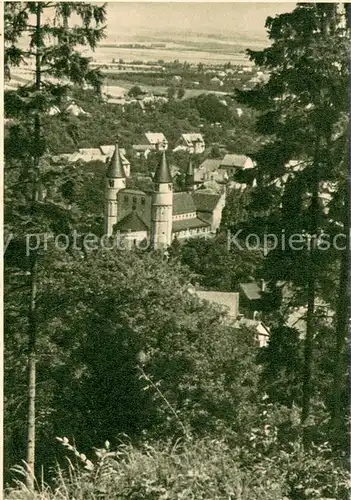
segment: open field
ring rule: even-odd
[[[121,79],[106,79],[104,91],[105,92],[114,97],[119,97],[121,93],[120,88],[124,88],[128,92],[133,86],[138,85],[148,92],[158,92],[167,93],[167,86],[158,86],[146,85],[137,81],[137,74],[134,82]],[[34,76],[27,74],[22,74],[20,75],[15,72],[11,75],[11,82],[6,84],[6,89],[16,89],[18,85],[22,85],[28,82]],[[219,91],[200,89],[186,89],[184,98],[189,98],[197,96],[204,93],[213,93],[219,95],[225,95],[228,93]]]
[[[120,79],[106,79],[104,91],[112,96],[120,96],[120,90],[117,89],[121,87],[127,91],[134,86],[138,85],[148,92],[158,92],[167,93],[167,86],[158,86],[146,85],[137,81],[137,74],[135,77],[135,81],[132,82],[128,80]],[[31,79],[33,80],[33,75],[28,73],[18,74],[18,70],[14,70],[11,75],[11,82],[6,84],[6,89],[15,89],[18,85],[22,85],[26,83]],[[225,95],[228,93],[213,90],[197,89],[186,89],[184,97],[186,98],[195,97],[203,93],[213,93],[219,95]]]
[[[149,92],[158,92],[167,93],[167,86],[156,86],[146,85],[137,81],[137,74],[134,82],[129,81],[121,79],[116,80],[114,79],[106,79],[105,83],[106,87],[105,87],[104,91],[114,97],[114,87],[122,87],[128,91],[131,88],[136,85],[140,86],[140,87]],[[186,89],[184,97],[186,98],[195,97],[201,94],[206,93],[213,93],[219,95],[226,95],[227,92],[214,91],[210,90],[198,89]],[[118,96],[120,93],[117,92]]]
[[[175,60],[184,61],[195,64],[201,63],[210,64],[223,64],[229,62],[236,65],[245,64],[250,64],[248,59],[245,53],[227,53],[219,51],[218,52],[199,50],[194,48],[188,49],[179,48],[165,49],[158,48],[146,49],[134,49],[114,47],[99,47],[93,55],[95,61],[102,63],[112,62],[112,59],[118,60],[121,59],[126,62],[131,62],[137,60],[155,62],[162,60],[166,62],[171,62]]]

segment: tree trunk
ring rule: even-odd
[[[307,306],[306,335],[304,345],[304,360],[302,382],[302,399],[301,422],[303,429],[303,439],[304,447],[308,447],[309,443],[309,431],[307,422],[310,412],[310,407],[312,395],[312,378],[313,356],[313,344],[315,336],[315,309],[316,287],[316,251],[317,235],[319,224],[319,156],[320,138],[317,134],[314,157],[312,194],[310,232],[311,237],[309,251],[307,291]]]
[[[314,254],[315,250],[313,248],[314,240],[313,238],[310,252],[309,263],[308,295],[307,304],[306,335],[304,345],[304,361],[302,387],[302,402],[301,423],[303,427],[303,435],[304,447],[308,446],[309,439],[308,436],[308,430],[306,424],[306,422],[310,413],[310,404],[312,393],[312,376],[313,354],[313,344],[315,333],[314,313],[315,307],[315,284],[314,261]]]
[[[27,440],[27,462],[28,472],[26,480],[27,487],[34,490],[35,476],[35,453],[36,415],[35,407],[36,401],[36,352],[37,330],[37,313],[36,309],[37,287],[38,265],[38,255],[36,251],[30,257],[30,300],[28,316],[28,417]],[[38,200],[38,186],[40,153],[40,132],[41,124],[38,112],[35,116],[34,127],[34,142],[39,148],[34,154],[33,160],[32,199],[33,203]],[[41,41],[41,6],[38,2],[36,5],[36,30],[35,34],[36,54],[36,72],[35,79],[36,89],[40,92],[41,86],[41,55],[40,51]]]
[[[29,338],[28,347],[28,425],[27,448],[27,462],[28,472],[26,482],[29,489],[34,489],[35,465],[35,432],[36,428],[35,421],[36,414],[35,410],[36,394],[36,332],[37,328],[36,319],[36,307],[37,285],[37,275],[38,257],[36,253],[31,257],[32,259],[30,273],[30,301],[28,319],[28,334]]]
[[[332,396],[332,429],[337,432],[343,429],[343,395],[346,390],[346,382],[347,362],[345,358],[345,350],[347,335],[349,300],[349,277],[348,263],[350,252],[348,232],[349,234],[348,224],[345,224],[346,244],[346,248],[342,255],[340,264],[339,285],[337,308],[336,329],[335,352],[335,360],[333,377]]]

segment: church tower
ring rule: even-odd
[[[110,237],[113,233],[113,227],[117,222],[118,202],[117,197],[120,190],[126,187],[126,180],[123,165],[118,146],[118,142],[116,142],[115,150],[111,159],[109,162],[106,174],[105,204],[105,233]]]
[[[187,191],[190,192],[194,190],[195,188],[194,169],[191,156],[190,157],[189,162],[185,177],[185,186]]]
[[[153,249],[159,249],[166,248],[172,243],[172,226],[173,204],[173,192],[172,179],[166,158],[165,151],[163,151],[160,162],[156,170],[154,178],[154,189],[152,197],[151,216],[151,245]]]

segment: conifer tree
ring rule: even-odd
[[[5,158],[11,183],[7,191],[9,195],[6,217],[9,232],[16,233],[17,247],[23,256],[25,233],[42,233],[68,229],[71,216],[69,206],[74,180],[63,175],[55,187],[61,194],[61,204],[47,196],[47,190],[43,189],[45,184],[54,184],[59,174],[47,168],[46,153],[45,121],[52,106],[61,104],[68,92],[70,84],[93,86],[98,93],[101,85],[101,76],[99,72],[90,69],[88,57],[83,57],[77,49],[83,46],[95,49],[98,43],[104,36],[105,7],[82,2],[6,2],[4,14],[5,66],[9,79],[11,75],[11,68],[20,66],[27,67],[32,73],[31,81],[15,90],[5,92],[5,115],[13,120],[5,136]],[[39,251],[35,250],[24,259],[26,271],[29,277],[27,284],[30,289],[28,311],[28,402],[27,481],[29,489],[34,487],[35,461],[35,419],[37,343],[37,307],[36,302],[39,283]]]
[[[292,12],[267,19],[266,25],[272,45],[262,51],[248,51],[251,59],[259,66],[269,71],[271,79],[265,84],[260,84],[250,91],[236,93],[240,101],[260,111],[257,127],[259,133],[269,135],[271,139],[258,151],[256,172],[257,188],[252,195],[252,205],[257,216],[248,223],[259,232],[285,233],[286,241],[294,234],[304,235],[304,241],[301,251],[286,248],[270,252],[266,260],[267,268],[273,279],[293,282],[300,295],[299,300],[307,304],[307,328],[304,351],[303,390],[301,419],[306,445],[308,441],[308,421],[313,393],[313,346],[316,329],[315,309],[317,300],[329,275],[333,272],[335,260],[345,262],[346,252],[322,251],[320,243],[326,233],[330,234],[338,229],[346,232],[345,217],[333,219],[329,214],[332,201],[327,208],[322,199],[322,191],[327,183],[334,183],[333,200],[342,192],[347,193],[345,182],[347,122],[348,98],[348,37],[345,20],[345,9],[337,4],[316,4],[300,3]],[[337,355],[338,374],[334,376],[339,396],[341,388],[339,380],[342,370],[339,357],[346,331],[346,311],[344,306],[338,310]],[[344,293],[347,282],[345,278],[345,266],[341,265],[340,293]],[[340,200],[339,207],[343,212],[347,211],[347,196]],[[339,402],[334,401],[334,413]]]

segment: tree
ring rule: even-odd
[[[183,99],[184,95],[185,97],[185,92],[186,92],[184,88],[182,87],[180,87],[177,92],[177,95],[178,99]]]
[[[333,268],[335,260],[335,251],[323,252],[318,248],[318,236],[331,229],[320,196],[320,191],[324,182],[335,181],[342,190],[344,179],[341,173],[345,165],[344,159],[346,128],[343,124],[347,111],[348,93],[348,47],[347,33],[342,23],[343,16],[337,4],[299,4],[294,12],[267,19],[266,25],[273,45],[262,51],[249,51],[250,58],[258,65],[269,69],[271,76],[267,84],[258,85],[254,90],[237,94],[239,101],[261,111],[257,126],[258,133],[271,135],[272,139],[257,153],[257,189],[252,198],[254,206],[261,208],[261,217],[256,217],[255,228],[261,227],[277,234],[284,230],[286,235],[299,234],[308,235],[302,251],[282,250],[268,254],[267,264],[277,279],[289,279],[299,287],[308,305],[307,328],[304,350],[304,366],[301,420],[305,427],[305,445],[308,437],[307,423],[310,412],[310,403],[313,392],[312,382],[313,345],[316,332],[315,303],[323,281]],[[290,175],[284,190],[280,189],[286,181],[287,170],[286,165],[291,160],[298,160],[301,166]],[[342,319],[342,330],[346,331],[346,322]],[[334,219],[334,231],[338,222]],[[342,204],[346,207],[347,203],[345,199]]]
[[[195,105],[201,117],[211,123],[218,122],[230,122],[231,116],[227,106],[220,102],[219,98],[214,94],[201,94],[193,100]]]
[[[167,96],[170,101],[174,99],[176,92],[176,90],[174,86],[172,86],[167,89]]]
[[[253,215],[252,212],[253,208],[250,204],[250,198],[251,189],[249,185],[244,188],[240,189],[231,189],[226,198],[226,203],[224,209],[223,207],[221,222],[221,229],[232,232],[234,234],[240,227],[240,225]],[[248,211],[249,204],[250,206],[250,214]],[[244,173],[250,175],[249,171]],[[247,179],[245,180],[249,181],[252,179]]]
[[[216,145],[212,145],[210,152],[208,157],[210,158],[217,159],[222,157],[221,152],[219,146],[215,144]]]
[[[227,234],[223,233],[213,238],[192,238],[185,242],[176,252],[178,255],[180,249],[180,261],[183,265],[187,266],[194,275],[193,279],[198,281],[201,285],[207,289],[212,289],[223,291],[236,291],[239,283],[247,280],[254,274],[256,269],[259,265],[261,258],[260,253],[249,250],[242,251],[234,246],[229,248]]]
[[[263,370],[261,376],[262,390],[266,392],[272,402],[276,402],[291,408],[293,404],[301,404],[301,395],[302,354],[302,343],[300,339],[300,331],[281,325],[271,329],[269,342],[268,346],[259,353],[259,360],[263,366]]]
[[[140,86],[135,85],[128,91],[128,95],[131,97],[136,97],[140,96],[143,92]]]
[[[235,329],[226,321],[226,313],[218,307],[207,304],[188,292],[189,274],[178,262],[165,260],[161,253],[100,249],[88,249],[84,259],[80,249],[71,255],[56,249],[43,255],[37,311],[38,327],[43,334],[40,338],[40,369],[38,373],[38,395],[41,409],[37,416],[40,430],[40,456],[48,469],[55,459],[54,437],[61,434],[73,439],[85,452],[107,439],[115,446],[120,433],[127,433],[133,441],[139,441],[146,432],[149,436],[184,437],[184,428],[195,436],[209,433],[213,436],[227,430],[241,435],[243,422],[236,417],[250,410],[258,375],[254,362],[256,351],[253,344],[254,333]],[[21,294],[12,281],[10,301],[12,308],[6,310],[8,344],[20,359],[13,358],[16,367],[7,366],[6,384],[13,370],[22,382],[20,366],[23,359],[21,311],[16,305]],[[21,402],[21,391],[16,386],[11,403],[13,408]],[[155,387],[161,392],[170,404],[166,403]],[[20,437],[22,429],[14,428]]]
[[[43,169],[43,158],[46,151],[46,140],[44,126],[47,113],[51,106],[60,104],[68,89],[67,83],[52,83],[59,81],[70,81],[77,85],[90,84],[99,92],[101,85],[100,73],[89,69],[89,59],[80,55],[74,48],[79,45],[89,45],[93,50],[104,35],[102,24],[105,18],[105,8],[83,3],[21,2],[6,2],[5,7],[5,64],[9,66],[18,66],[23,62],[34,61],[34,83],[5,94],[5,115],[16,118],[17,124],[10,128],[5,146],[5,157],[12,160],[19,172],[20,183],[25,187],[21,194],[26,205],[22,214],[38,232],[47,231],[48,227],[58,229],[60,219],[65,229],[70,215],[66,208],[55,207],[42,193],[41,187],[46,173]],[[27,259],[29,276],[28,349],[28,430],[27,463],[29,471],[27,478],[29,488],[34,488],[35,452],[35,420],[37,337],[38,333],[37,316],[37,306],[39,253],[35,249]],[[83,26],[70,26],[69,21],[72,14],[79,15]],[[28,224],[11,228],[19,232],[19,238],[23,240]],[[23,49],[19,43],[24,34],[28,35],[28,48]],[[47,23],[44,17],[47,8],[53,17],[51,23]],[[22,149],[18,150],[18,139],[21,139]],[[9,209],[18,211],[18,206]]]

